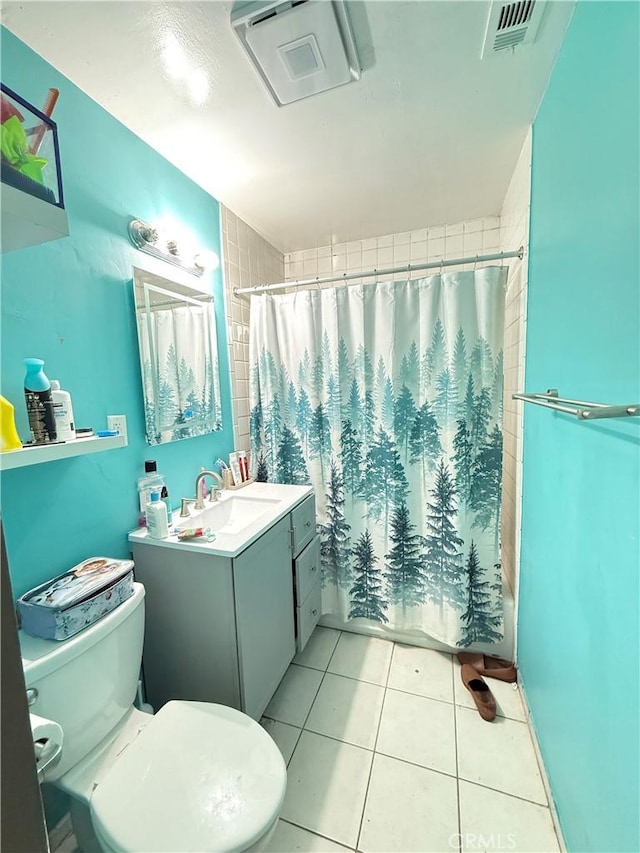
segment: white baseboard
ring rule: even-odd
[[[567,853],[567,849],[562,832],[553,794],[549,781],[543,759],[534,725],[533,724],[529,704],[527,698],[524,684],[518,672],[518,684],[526,716],[526,721],[532,741],[538,764],[540,773],[547,796],[551,816],[558,841],[562,853]]]

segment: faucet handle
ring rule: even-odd
[[[215,486],[212,486],[210,492],[210,502],[217,502],[219,499],[221,493],[221,489]]]
[[[196,503],[194,498],[181,498],[181,504],[180,517],[190,517],[189,504],[192,503]]]

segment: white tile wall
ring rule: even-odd
[[[234,287],[245,287],[284,281],[284,255],[226,207],[221,206],[222,217],[226,318],[228,331],[234,437],[235,449],[250,450],[249,433],[249,298],[241,296],[234,296]]]
[[[505,325],[505,378],[502,519],[502,558],[503,572],[514,593],[516,592],[519,565],[522,489],[523,403],[511,400],[511,395],[524,387],[528,253],[531,173],[531,130],[524,145],[503,203],[500,220],[501,241],[504,245],[525,247],[525,255],[522,261],[511,262],[507,295]]]
[[[467,257],[499,251],[501,246],[500,216],[493,216],[449,225],[442,225],[341,244],[335,244],[314,249],[294,252],[284,256],[285,281],[291,281],[377,269],[381,269],[408,264],[416,264]],[[399,280],[407,277],[406,272],[397,274],[393,277]]]

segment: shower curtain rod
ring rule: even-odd
[[[234,288],[232,292],[236,295],[249,293],[253,294],[289,288],[300,288],[334,282],[378,276],[390,275],[402,272],[410,273],[416,271],[431,269],[439,269],[452,266],[482,263],[490,261],[517,258],[522,259],[524,255],[524,247],[520,246],[518,250],[449,260],[444,260],[415,265],[409,264],[397,267],[361,272],[346,273],[342,275],[322,277],[312,279],[300,280],[242,288]]]

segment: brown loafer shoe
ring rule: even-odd
[[[506,682],[513,683],[517,681],[517,671],[515,665],[511,662],[477,653],[469,653],[459,652],[457,655],[458,659],[462,665],[470,665],[481,675],[485,677],[495,678]]]
[[[465,663],[461,668],[461,677],[464,684],[471,694],[481,716],[488,721],[492,721],[496,715],[496,702],[486,682],[481,678],[473,667]]]

